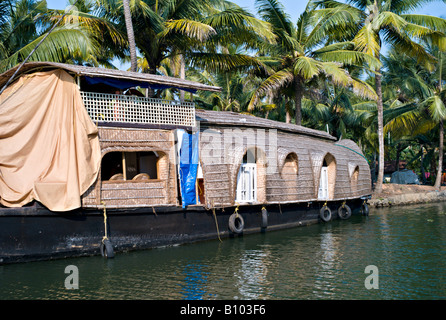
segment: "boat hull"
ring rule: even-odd
[[[110,240],[114,252],[119,252],[182,244],[205,240],[240,236],[246,234],[264,232],[307,225],[321,222],[320,211],[324,203],[270,205],[253,205],[210,210],[200,206],[194,206],[184,209],[176,207],[142,208],[105,210],[95,210],[85,209],[62,213],[52,212],[36,203],[31,206],[22,208],[0,208],[0,264],[44,260],[101,254],[100,247],[105,235]],[[242,233],[236,233],[230,230],[230,216],[236,212],[243,218],[244,225]],[[353,213],[358,215],[364,200],[356,199],[347,202]],[[329,202],[328,205],[332,212],[332,219],[339,219],[337,211],[343,202]],[[268,211],[262,215],[262,209]]]

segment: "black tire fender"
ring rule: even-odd
[[[100,249],[101,255],[106,258],[114,258],[114,253],[113,246],[110,240],[109,239],[105,239],[101,241]]]
[[[361,206],[361,212],[363,216],[368,216],[369,214],[369,208],[368,204],[364,202]]]
[[[262,229],[266,229],[268,225],[268,212],[266,208],[263,208],[261,212],[262,218],[261,227]]]
[[[325,205],[325,206],[322,207],[319,214],[322,221],[327,222],[331,221],[332,213],[329,207]]]
[[[343,205],[341,205],[338,209],[338,215],[341,219],[345,220],[351,217],[352,211],[350,207],[346,204]]]
[[[234,213],[230,216],[229,221],[229,228],[232,232],[236,234],[240,234],[243,232],[244,226],[244,221],[243,217],[239,214],[238,213]]]

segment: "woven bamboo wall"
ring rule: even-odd
[[[158,165],[158,179],[142,181],[128,181],[116,182],[108,181],[104,182],[100,180],[101,173],[95,184],[83,195],[82,200],[83,207],[102,207],[104,202],[108,208],[137,207],[160,205],[177,205],[176,173],[174,161],[175,154],[174,147],[174,138],[173,131],[169,130],[132,129],[120,128],[109,128],[99,127],[99,134],[102,156],[110,152],[128,152],[151,151],[157,152],[159,156]]]
[[[365,196],[371,194],[371,182],[369,166],[358,147],[353,141],[345,140],[338,142],[334,142],[298,134],[278,131],[265,133],[265,130],[237,129],[236,135],[246,137],[245,142],[242,146],[227,138],[231,128],[214,125],[202,124],[201,129],[200,157],[202,162],[206,195],[206,202],[208,206],[229,206],[234,205],[237,174],[244,155],[249,148],[260,149],[258,165],[263,166],[262,161],[267,161],[263,175],[258,169],[258,203],[279,203],[317,201],[320,173],[325,158],[328,165],[329,185],[329,194],[330,200],[340,200]],[[266,187],[262,197],[262,185]]]
[[[329,168],[329,192],[330,200],[339,200],[362,197],[371,194],[371,181],[369,167],[360,150],[353,141],[347,140],[336,142],[303,134],[271,130],[256,130],[252,128],[236,129],[219,125],[201,125],[200,158],[203,169],[206,205],[210,207],[231,206],[235,204],[237,176],[243,157],[249,148],[256,151],[257,157],[257,199],[259,203],[283,203],[317,201],[320,173],[325,158]],[[177,192],[177,178],[174,161],[175,156],[173,131],[161,130],[110,128],[99,128],[102,154],[114,151],[156,151],[160,154],[159,167],[160,179],[146,182],[103,182],[99,179],[83,196],[83,207],[101,207],[103,200],[108,207],[128,207],[170,205],[178,205]]]

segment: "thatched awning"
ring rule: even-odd
[[[62,69],[72,74],[79,76],[98,78],[98,77],[142,82],[156,86],[162,86],[171,87],[188,90],[199,90],[215,92],[222,91],[219,87],[205,85],[197,82],[171,77],[141,73],[132,72],[113,69],[108,69],[67,64],[48,62],[29,62],[24,65],[16,76],[16,78],[23,74],[45,70],[58,69]],[[17,66],[0,75],[0,88],[2,88],[13,74],[14,74],[18,67]]]
[[[316,130],[293,124],[289,124],[277,121],[256,117],[252,115],[223,111],[213,111],[197,109],[196,112],[196,120],[202,123],[202,125],[207,124],[212,124],[223,125],[234,127],[253,127],[265,129],[275,129],[288,132],[299,133],[305,135],[319,138],[334,141],[338,140],[336,138],[326,132]]]

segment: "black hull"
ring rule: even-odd
[[[236,207],[221,209],[209,210],[198,206],[190,207],[186,209],[169,207],[107,210],[107,235],[113,246],[114,252],[118,252],[172,245],[236,236],[313,224],[321,221],[319,214],[324,203],[267,205],[267,227],[262,229],[262,205],[240,206],[238,210],[244,221],[243,231],[240,235],[229,230],[229,219]],[[54,213],[37,204],[29,207],[13,209],[0,208],[0,264],[43,260],[100,254],[100,247],[105,234],[103,210],[81,210],[65,213]],[[357,215],[364,200],[356,199],[347,202],[353,213]],[[338,219],[337,211],[343,202],[329,202],[328,205],[332,212],[332,219]]]

